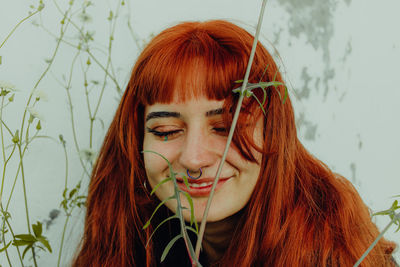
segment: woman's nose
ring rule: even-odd
[[[201,168],[209,167],[217,162],[217,158],[215,153],[213,152],[212,145],[209,140],[210,136],[198,130],[193,132],[188,132],[183,145],[180,152],[179,159],[179,164],[184,168],[190,171],[196,172]]]

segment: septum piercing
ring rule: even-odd
[[[201,177],[202,173],[201,167],[200,169],[199,167],[199,172],[200,172],[199,176],[195,177],[191,176],[188,169],[187,170],[187,174],[189,178],[193,179],[197,179]]]

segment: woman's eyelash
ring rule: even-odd
[[[182,130],[177,130],[162,132],[164,131],[159,131],[146,127],[148,132],[153,134],[154,135],[158,137],[167,137],[172,135],[181,131]],[[226,133],[228,131],[227,128],[221,127],[214,127],[213,130],[220,133]]]
[[[179,132],[180,130],[167,131],[165,132],[157,131],[153,129],[147,127],[147,131],[150,133],[154,134],[156,136],[161,137],[165,137]]]
[[[214,127],[213,129],[217,132],[226,132],[227,130],[227,128],[221,127]]]

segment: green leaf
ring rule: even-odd
[[[64,199],[65,197],[66,199],[66,194],[68,189],[66,188],[65,188],[62,195]]]
[[[30,241],[34,242],[38,240],[31,234],[21,234],[19,235],[15,235],[15,239],[16,238],[26,241]]]
[[[269,64],[267,64],[267,65],[263,72],[259,82],[261,82],[269,66]]]
[[[386,210],[378,212],[372,214],[372,216],[381,215],[389,215],[390,214],[390,210]]]
[[[38,221],[37,222],[37,223],[32,225],[32,227],[34,234],[36,237],[40,237],[42,234],[42,223]]]
[[[158,183],[153,189],[150,194],[151,195],[153,195],[158,188],[163,184],[167,182],[172,180],[172,179],[171,177],[167,177],[167,178]]]
[[[260,102],[257,97],[257,96],[253,94],[254,97],[258,103],[264,115],[266,116],[266,112],[265,111],[262,103],[260,103]]]
[[[278,94],[278,95],[282,102],[282,100],[281,94],[278,88],[277,87],[273,88],[275,89]]]
[[[190,189],[190,188],[187,177],[184,175],[182,176],[185,186],[188,188],[186,189]]]
[[[48,250],[51,254],[52,252],[52,250],[50,245],[47,239],[46,238],[41,236],[41,237],[38,238],[38,241],[44,245]]]
[[[30,241],[20,240],[13,240],[12,245],[17,246],[21,246],[30,245],[34,243],[35,242]]]
[[[245,80],[241,79],[243,80],[237,80],[233,82],[235,83],[241,83]]]
[[[67,208],[68,210],[67,204],[67,200],[63,200],[60,204],[60,206],[62,206],[66,212]]]
[[[153,231],[148,240],[146,244],[146,248],[148,245],[148,244],[155,233],[158,229],[160,227],[165,223],[170,220],[174,219],[175,218],[179,219],[179,218],[176,214],[174,215],[169,217],[163,220]]]
[[[169,251],[172,247],[175,242],[180,238],[183,237],[182,234],[180,234],[178,235],[171,240],[167,245],[164,250],[161,257],[161,262],[163,262],[167,255]]]
[[[282,103],[283,104],[284,104],[288,96],[288,90],[286,85],[284,85],[284,97]]]
[[[265,103],[267,98],[267,94],[265,88],[262,87],[263,93],[263,101],[261,105],[262,106],[264,106]]]
[[[194,214],[194,210],[193,201],[189,193],[184,191],[182,193],[185,195],[188,200],[190,207],[191,216],[190,221],[191,226],[195,220]]]
[[[189,230],[193,232],[197,235],[198,235],[198,229],[195,229],[189,226],[184,227],[188,230]]]
[[[143,227],[142,229],[146,229],[150,224],[151,220],[152,219],[159,208],[168,201],[175,198],[175,194],[174,196],[171,196],[166,199],[165,199],[160,203],[158,205],[153,212],[153,213],[149,219]]]
[[[22,256],[23,259],[28,250],[32,248],[33,244],[29,245],[24,249]]]
[[[262,82],[254,84],[251,84],[250,88],[253,89],[259,87],[267,88],[268,87],[272,86],[277,87],[275,86],[283,85],[283,83],[281,82],[276,81],[273,81],[269,82]]]
[[[73,196],[77,191],[77,190],[75,187],[74,189],[70,191],[69,195],[69,199],[71,199]]]
[[[0,253],[4,251],[10,246],[12,242],[11,241],[7,244],[6,245],[6,246],[2,248],[0,248]]]

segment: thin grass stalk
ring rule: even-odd
[[[396,220],[398,218],[400,218],[400,213],[396,214],[398,215],[393,216],[392,220],[387,225],[384,229],[377,237],[374,241],[364,253],[360,258],[354,265],[353,267],[358,267],[361,263],[367,256],[370,252],[375,246],[378,242],[381,239],[391,226]]]
[[[246,71],[242,86],[240,95],[230,130],[227,139],[227,141],[223,155],[217,171],[216,175],[207,203],[203,216],[201,223],[195,251],[197,259],[199,258],[202,240],[204,235],[205,228],[208,214],[216,186],[218,183],[222,169],[224,163],[232,140],[234,131],[236,126],[244,96],[251,68],[255,53],[259,35],[264,15],[265,8],[267,0],[263,0],[256,31]]]
[[[15,31],[23,22],[27,20],[31,17],[40,12],[43,9],[39,9],[37,10],[31,14],[24,18],[20,21],[16,25],[7,36],[2,43],[1,42],[0,48],[2,48],[6,42]]]

